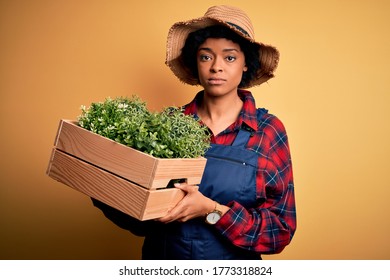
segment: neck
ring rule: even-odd
[[[221,97],[215,97],[204,95],[203,100],[201,105],[198,109],[198,114],[204,124],[207,125],[214,135],[218,134],[224,130],[236,121],[242,108],[243,103],[237,94],[236,95]]]

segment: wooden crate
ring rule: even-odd
[[[171,179],[184,179],[190,184],[200,184],[206,162],[206,159],[202,157],[194,159],[159,159],[126,146],[79,127],[75,121],[61,120],[59,126],[52,154],[47,171],[48,176],[71,187],[122,211],[140,220],[146,220],[164,216],[185,194],[180,190],[173,188],[166,188]]]

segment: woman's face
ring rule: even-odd
[[[236,94],[238,86],[241,81],[243,72],[247,70],[245,63],[245,58],[244,54],[241,50],[240,45],[224,38],[208,38],[204,43],[200,45],[197,54],[197,64],[200,83],[203,86],[206,93],[213,96],[221,96],[233,93]]]

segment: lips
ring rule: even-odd
[[[209,80],[208,78],[208,83],[211,85],[220,85],[226,82],[226,80],[221,78],[210,78]]]

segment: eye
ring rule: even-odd
[[[200,54],[199,57],[200,61],[207,61],[211,60],[211,56],[206,54]]]
[[[236,57],[234,56],[227,56],[226,59],[228,62],[232,62],[236,60]]]

